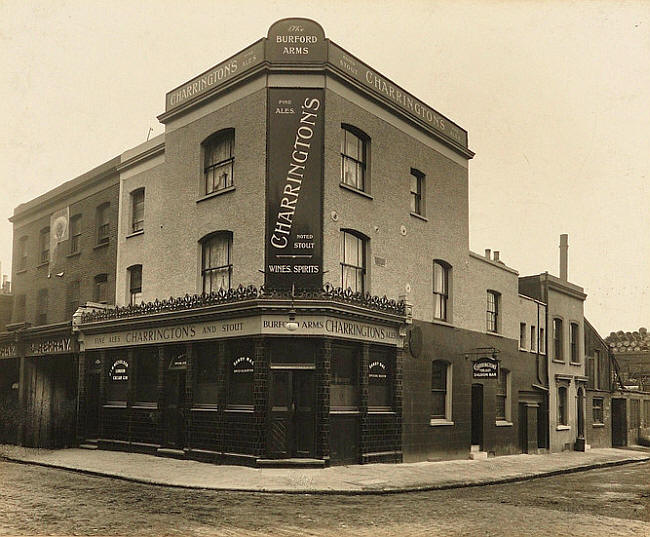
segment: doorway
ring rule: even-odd
[[[612,410],[612,447],[622,447],[627,445],[627,428],[626,405],[626,400],[621,398],[616,398],[611,400]]]
[[[87,376],[87,392],[86,407],[85,436],[87,440],[94,440],[99,437],[99,433],[100,399],[100,372],[97,370],[90,370]]]
[[[585,392],[583,388],[579,388],[577,394],[577,404],[576,408],[577,416],[577,424],[578,428],[577,433],[579,439],[584,439],[585,435],[585,427],[584,404]]]
[[[181,449],[185,447],[185,394],[186,372],[183,368],[168,371],[165,386],[165,433],[164,438],[166,447]]]
[[[273,369],[272,374],[271,395],[270,400],[269,451],[271,456],[275,458],[309,458],[315,456],[315,431],[314,392],[313,370],[289,369]]]
[[[472,384],[471,399],[471,444],[480,446],[482,449],[483,443],[483,384]]]

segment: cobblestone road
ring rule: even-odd
[[[231,493],[177,489],[136,484],[107,478],[87,476],[65,471],[0,461],[0,535],[164,535],[283,536],[348,535],[377,537],[434,535],[449,536],[554,536],[558,535],[589,536],[650,535],[650,462],[539,479],[518,483],[442,491],[371,496],[328,496]]]

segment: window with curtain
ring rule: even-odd
[[[358,292],[363,293],[365,288],[364,282],[366,271],[366,239],[362,236],[351,231],[341,231],[340,242],[341,287],[344,289],[350,289],[354,292]]]
[[[129,282],[129,305],[135,305],[142,303],[142,265],[138,264],[132,266],[127,269]]]
[[[347,126],[342,126],[341,139],[341,183],[362,191],[366,190],[367,147],[367,142],[368,138],[360,130]]]
[[[206,237],[201,241],[202,249],[202,277],[203,293],[207,294],[218,291],[221,289],[229,290],[231,286],[232,270],[231,251],[232,247],[232,232],[219,232]]]
[[[205,195],[224,190],[234,185],[234,130],[228,130],[219,133],[211,137],[203,144],[204,148],[204,175]]]
[[[499,329],[499,310],[500,294],[494,291],[488,290],[487,293],[486,326],[487,331],[496,333]]]
[[[433,280],[434,318],[438,320],[449,321],[448,314],[449,284],[450,266],[446,263],[436,259],[433,264]]]

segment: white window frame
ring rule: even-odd
[[[443,362],[446,366],[446,382],[445,405],[445,418],[430,418],[430,426],[451,426],[455,425],[453,420],[452,405],[452,400],[453,392],[452,394],[453,382],[453,364],[445,360],[434,360],[431,362]]]

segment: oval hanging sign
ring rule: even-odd
[[[498,360],[490,357],[483,357],[473,362],[472,373],[473,371],[473,378],[477,379],[488,378],[498,378],[498,374],[499,364]]]

